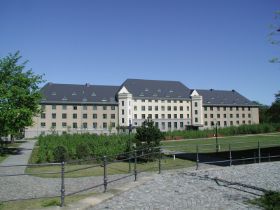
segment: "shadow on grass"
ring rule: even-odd
[[[26,150],[30,150],[28,149],[19,147],[19,145],[26,142],[27,141],[21,141],[17,142],[17,141],[14,143],[7,142],[3,141],[5,142],[0,142],[0,156],[14,155],[18,155],[22,153],[22,151]]]
[[[261,162],[280,161],[280,147],[269,147],[267,148],[261,148],[260,155],[260,159],[259,157],[259,153],[258,149],[253,149],[234,151],[231,152],[232,160],[232,165],[235,165],[248,164]],[[205,163],[213,165],[222,166],[229,166],[230,164],[230,153],[227,151],[217,152],[211,153],[199,153],[198,157],[199,159],[199,163]],[[195,153],[180,153],[175,155],[178,158],[185,159],[193,161],[197,161],[197,154]],[[273,157],[275,156],[279,156],[279,157]],[[222,162],[217,162],[220,161]]]

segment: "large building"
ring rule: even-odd
[[[26,129],[25,133],[26,137],[33,137],[43,134],[48,134],[54,132],[61,133],[65,132],[72,133],[88,132],[90,133],[105,134],[117,132],[117,128],[131,125],[135,127],[140,126],[144,120],[149,118],[153,120],[158,127],[163,131],[193,129],[203,129],[213,127],[215,124],[221,127],[232,126],[237,126],[243,124],[259,124],[259,118],[258,106],[234,90],[227,91],[209,89],[211,90],[190,89],[180,82],[176,81],[142,80],[140,79],[128,79],[120,86],[104,86],[87,84],[83,85],[61,84],[47,83],[41,90],[43,97],[41,103],[42,111],[41,115],[34,118],[34,125]]]

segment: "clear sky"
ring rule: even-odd
[[[223,89],[228,90],[235,89],[251,100],[255,100],[265,104],[270,104],[274,99],[274,95],[280,88],[280,64],[269,64],[269,59],[280,54],[280,46],[271,46],[268,41],[269,27],[274,21],[274,12],[280,9],[280,0],[274,0],[74,0],[0,0],[0,58],[19,50],[24,59],[29,60],[28,66],[37,74],[45,74],[45,78],[48,82],[82,84],[86,83],[112,85],[120,85],[126,78],[133,78],[167,80],[179,80],[191,89]]]

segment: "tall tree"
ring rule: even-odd
[[[27,61],[20,63],[18,62],[21,58],[20,53],[16,52],[15,54],[10,54],[4,58],[0,58],[0,136],[4,136],[11,135],[11,137],[18,134],[26,127],[32,125],[33,121],[32,120],[33,117],[40,112],[39,103],[41,99],[41,95],[39,91],[39,84],[43,82],[41,75],[36,75],[30,70],[24,71]]]
[[[272,104],[268,111],[270,115],[270,121],[274,123],[280,123],[280,91],[276,94],[275,95],[275,100]]]

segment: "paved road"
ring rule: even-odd
[[[94,207],[90,210],[113,209],[216,209],[260,209],[251,205],[245,202],[262,194],[263,192],[235,184],[230,185],[227,183],[213,181],[215,177],[229,181],[253,186],[270,190],[280,190],[280,162],[266,163],[209,169],[198,171],[180,170],[158,175],[152,180],[147,182],[143,185],[139,186]]]

